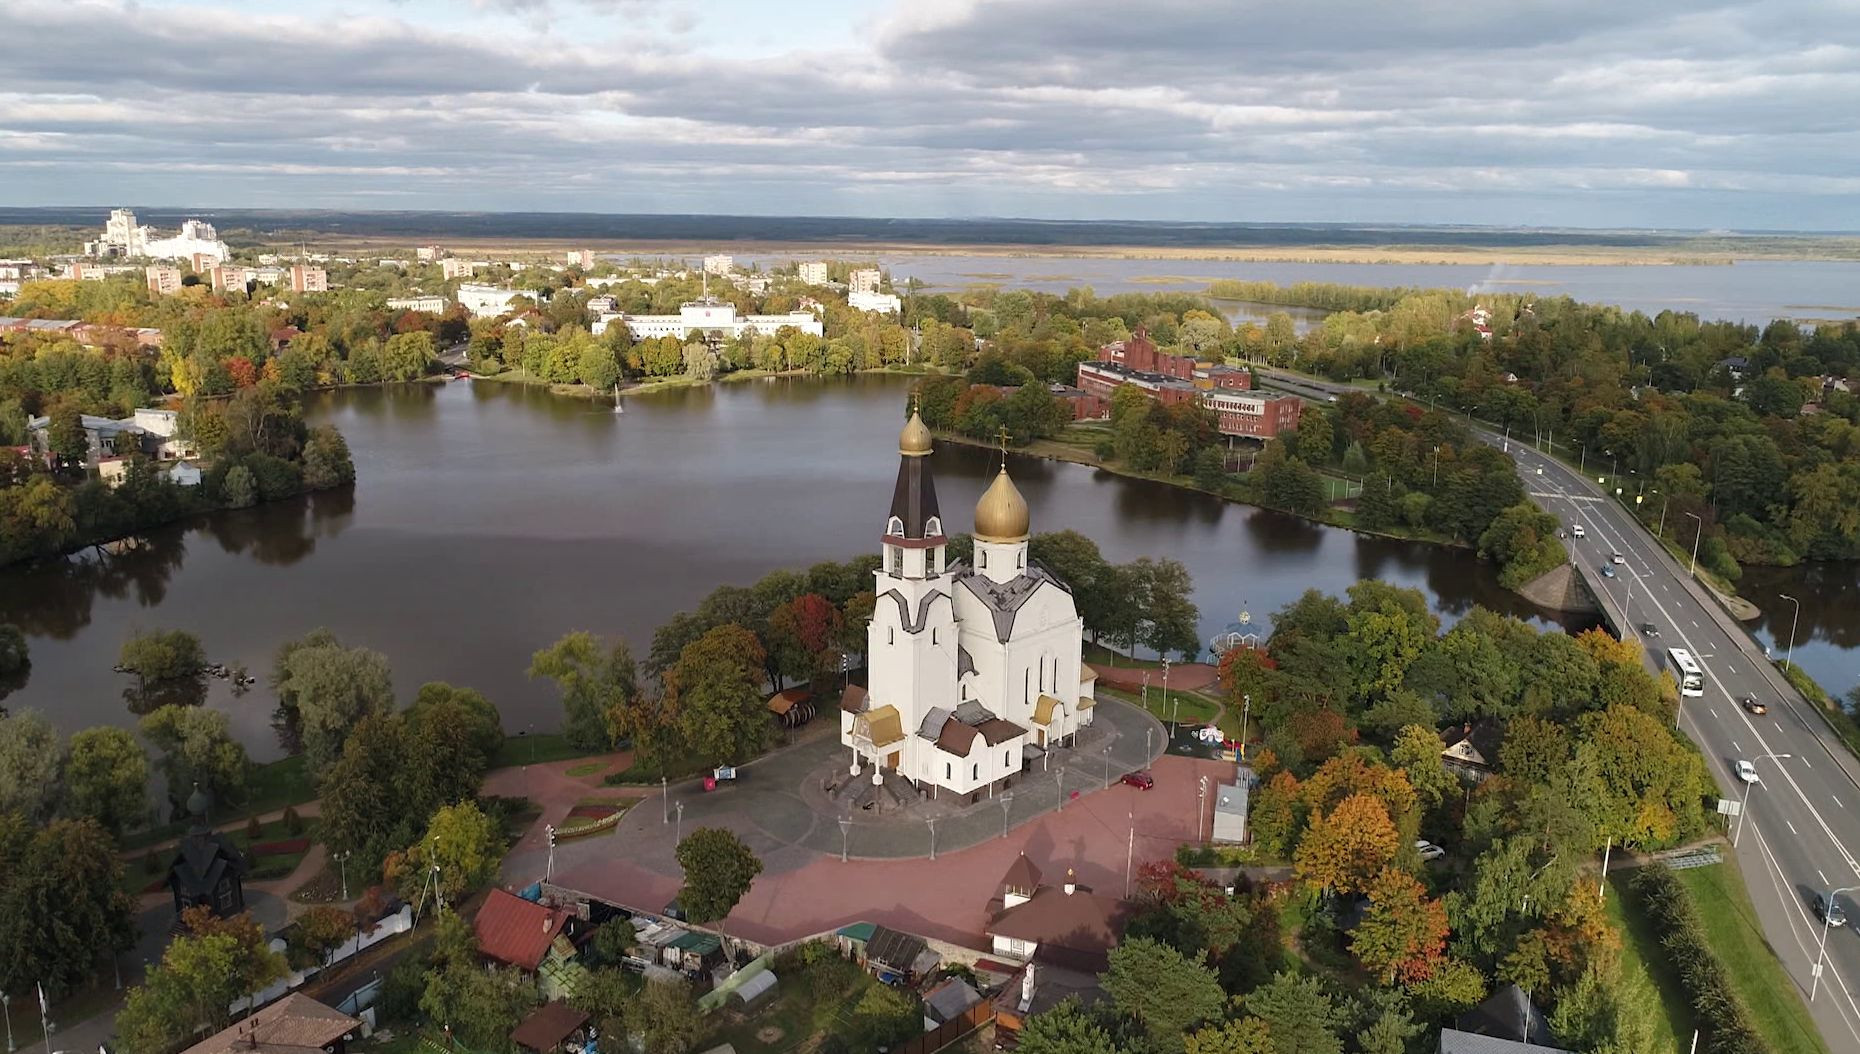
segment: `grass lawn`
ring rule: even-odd
[[[490,761],[492,769],[567,760],[599,754],[606,751],[583,749],[570,745],[562,735],[557,733],[537,733],[507,736],[503,745]]]
[[[565,770],[565,775],[571,778],[583,778],[600,773],[607,767],[607,763],[596,761],[572,766]]]
[[[218,825],[253,815],[260,815],[314,800],[317,796],[303,757],[298,755],[254,766],[246,802],[214,810],[214,823]],[[143,829],[126,834],[119,842],[123,850],[134,850],[176,839],[187,831],[189,823],[182,821]]]
[[[1157,686],[1153,686],[1147,694],[1148,701],[1147,708],[1152,715],[1165,722],[1176,720],[1183,724],[1205,725],[1212,720],[1218,709],[1217,703],[1197,693],[1172,690],[1166,694]],[[1097,690],[1098,696],[1114,698],[1143,708],[1144,693],[1128,691],[1101,685]]]
[[[663,777],[674,781],[710,772],[712,766],[703,758],[695,754],[680,754],[666,759],[663,765],[656,765],[637,759],[624,770],[607,775],[603,781],[606,785],[655,784]]]
[[[695,1050],[706,1050],[728,1042],[738,1054],[773,1054],[808,1049],[811,1038],[849,1022],[852,1009],[868,989],[879,982],[851,963],[843,962],[780,970],[780,993],[770,1005],[747,1017],[725,1010],[713,1016],[721,1021],[716,1030],[695,1046]],[[771,1037],[768,1043],[759,1038],[759,1033]]]
[[[1690,1037],[1695,1023],[1685,992],[1649,918],[1645,915],[1629,887],[1633,872],[1618,872],[1609,879],[1605,911],[1610,922],[1623,936],[1621,965],[1625,974],[1638,974],[1646,978],[1658,996],[1663,1013],[1653,1023],[1653,1046],[1665,1050],[1681,1050],[1680,1036]]]
[[[305,818],[301,835],[289,833],[281,819],[262,824],[256,839],[252,838],[243,824],[225,833],[229,840],[243,850],[254,844],[285,842],[302,838],[313,845],[317,835],[317,819]],[[121,888],[133,895],[141,894],[157,883],[165,880],[167,866],[173,856],[173,849],[155,851],[159,871],[151,873],[147,870],[146,855],[125,861]],[[304,850],[292,853],[272,853],[261,856],[252,861],[253,869],[246,881],[264,881],[284,877],[294,871],[310,847],[307,843]]]
[[[1824,1054],[1828,1049],[1819,1035],[1802,999],[1763,937],[1742,878],[1733,862],[1675,872],[1678,878],[1691,895],[1710,944],[1729,971],[1732,986],[1749,1008],[1758,1030],[1778,1054]]]

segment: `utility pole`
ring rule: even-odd
[[[557,839],[555,825],[546,825],[547,853],[545,879],[553,879],[553,864]]]

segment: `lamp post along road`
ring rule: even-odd
[[[1205,844],[1206,840],[1203,836],[1203,828],[1206,800],[1209,783],[1208,778],[1204,775],[1198,779],[1198,807],[1196,837],[1198,842]]]
[[[936,817],[926,819],[929,831],[930,845],[930,860],[934,861],[936,858],[936,846],[935,831]]]
[[[4,1008],[7,1036],[7,1048],[8,1054],[13,1054],[17,1049],[10,1023],[10,994],[0,993],[0,1008]]]
[[[1842,893],[1855,891],[1859,886],[1850,886],[1830,891],[1826,894],[1827,902],[1823,917],[1823,925],[1815,963],[1812,969],[1811,1004],[1818,993],[1819,981],[1824,970],[1826,941],[1835,908],[1835,897]]]
[[[1695,514],[1688,512],[1684,514],[1695,520],[1698,526],[1695,532],[1695,542],[1692,550],[1689,574],[1696,577],[1696,565],[1699,546],[1702,536],[1702,518]]]
[[[1733,848],[1735,849],[1741,836],[1741,830],[1744,823],[1751,788],[1757,780],[1745,781],[1745,788],[1737,819],[1737,824],[1733,834]],[[1754,771],[1755,762],[1767,759],[1778,761],[1791,758],[1793,754],[1785,753],[1769,753],[1750,759]]]
[[[1792,663],[1793,645],[1799,623],[1800,601],[1788,594],[1778,594],[1779,598],[1791,601],[1794,606],[1794,610],[1790,635],[1786,650],[1785,667],[1792,669]]]
[[[1011,804],[1013,800],[1013,794],[1009,792],[1002,795],[1000,799],[1003,810],[1003,836],[1004,840],[1008,836],[1009,830]]]
[[[1240,740],[1239,749],[1240,758],[1243,762],[1246,756],[1248,721],[1250,714],[1250,693],[1243,693],[1243,723]]]
[[[852,821],[845,819],[838,820],[842,835],[842,863],[847,862],[848,858],[848,833]]]
[[[675,846],[682,841],[682,815],[684,807],[684,802],[675,803],[674,814],[675,812]]]

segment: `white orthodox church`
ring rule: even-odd
[[[976,798],[1004,785],[1053,747],[1067,744],[1093,720],[1094,674],[1081,660],[1083,626],[1068,586],[1028,557],[1029,517],[1027,505],[1004,466],[975,508],[973,566],[947,561],[945,527],[940,515],[929,460],[932,436],[915,413],[900,435],[901,460],[883,543],[883,564],[876,574],[877,603],[868,631],[869,687],[849,689],[842,702],[841,742],[852,750],[855,776],[870,766],[875,783],[895,775],[932,794],[951,792]]]

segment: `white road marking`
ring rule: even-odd
[[[1732,744],[1735,750],[1741,754],[1742,752],[1741,744],[1734,740],[1733,739]]]
[[[1799,834],[1793,826],[1792,822],[1791,822],[1785,818],[1785,823],[1789,828],[1792,834]]]
[[[1715,708],[1708,705],[1708,709],[1711,713],[1715,720],[1719,717],[1716,713]]]
[[[1825,873],[1817,869],[1817,874],[1820,879],[1823,886],[1826,887],[1828,883]]]

